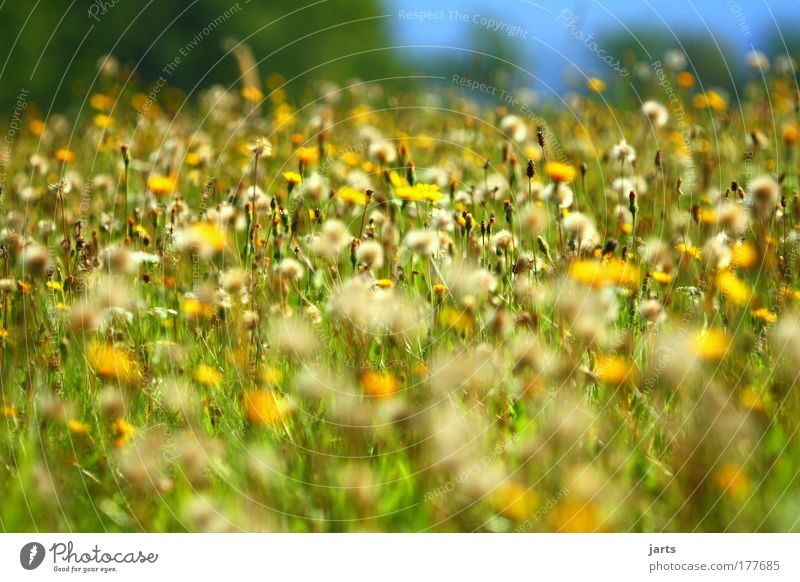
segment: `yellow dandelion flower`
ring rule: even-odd
[[[702,109],[709,108],[715,111],[723,111],[727,106],[727,104],[723,97],[713,90],[706,91],[708,92],[695,95],[693,99],[693,106],[698,109]]]
[[[208,387],[218,387],[222,382],[222,375],[219,371],[212,367],[204,364],[200,364],[195,371],[194,377],[197,382]]]
[[[704,360],[715,361],[722,360],[725,356],[730,345],[730,340],[722,329],[714,328],[697,331],[691,339],[690,343],[697,356]]]
[[[291,408],[287,400],[278,394],[270,390],[248,390],[244,396],[245,413],[248,420],[252,423],[257,425],[275,427],[284,421],[291,414]]]
[[[450,307],[447,307],[440,312],[439,318],[442,325],[446,328],[462,333],[472,334],[475,330],[475,321],[468,312]]]
[[[226,246],[226,237],[224,232],[216,225],[207,221],[203,221],[194,224],[187,229],[186,234],[186,240],[191,244],[188,246],[200,248],[213,253],[219,253],[225,250]]]
[[[694,259],[699,259],[701,255],[701,249],[698,247],[690,245],[687,245],[683,243],[679,243],[676,247],[678,251],[685,255]]]
[[[202,156],[197,153],[193,152],[188,152],[185,157],[185,161],[187,165],[195,167],[201,165],[203,161]]]
[[[90,101],[90,106],[94,109],[100,111],[109,111],[113,108],[115,100],[111,97],[104,94],[96,93],[91,96]]]
[[[391,279],[385,278],[383,279],[379,279],[376,281],[376,285],[380,288],[385,289],[389,289],[393,287],[393,284]]]
[[[67,422],[69,431],[74,434],[83,435],[87,434],[89,430],[89,425],[78,420],[71,419]]]
[[[87,348],[87,358],[90,365],[98,376],[104,379],[127,384],[134,384],[139,379],[139,366],[128,350],[100,342],[94,342]]]
[[[671,282],[673,278],[671,274],[659,271],[655,271],[651,273],[652,278],[657,282],[661,284],[667,284]]]
[[[298,160],[305,165],[313,164],[317,161],[318,157],[318,152],[317,148],[309,147],[303,147],[298,150],[297,153]]]
[[[302,177],[299,173],[291,171],[287,171],[282,174],[283,178],[286,180],[288,184],[293,185],[298,185],[302,183]]]
[[[614,385],[621,385],[635,381],[635,367],[627,360],[618,356],[605,355],[598,358],[595,365],[595,373],[601,382]]]
[[[798,137],[798,129],[796,125],[789,125],[784,129],[783,136],[784,142],[788,145],[793,145],[797,141]]]
[[[49,281],[46,283],[46,287],[51,290],[56,291],[60,291],[64,288],[63,287],[61,283],[56,281]]]
[[[112,425],[112,431],[115,437],[114,443],[118,448],[124,446],[130,439],[134,437],[137,431],[136,427],[130,423],[124,418],[120,416]]]
[[[747,497],[750,490],[750,484],[748,476],[744,468],[737,464],[733,463],[726,463],[714,473],[714,480],[718,488],[727,496],[735,500],[742,500]]]
[[[717,220],[717,213],[714,209],[705,207],[698,210],[698,219],[701,224],[711,225],[716,224]]]
[[[18,417],[19,413],[18,409],[14,404],[9,406],[5,406],[2,408],[3,416],[7,418],[14,418]]]
[[[341,200],[348,203],[358,205],[366,205],[367,201],[367,197],[365,192],[362,192],[348,186],[344,186],[336,192],[336,196]]]
[[[777,320],[777,315],[765,307],[761,307],[753,311],[752,314],[754,317],[766,323],[775,323]]]
[[[758,259],[758,253],[755,246],[747,242],[742,242],[733,245],[731,248],[733,265],[738,268],[747,269],[755,265]]]
[[[186,298],[181,304],[181,311],[188,319],[211,318],[216,312],[215,307],[211,304],[192,298]]]
[[[738,306],[744,306],[750,301],[751,295],[751,290],[747,284],[730,271],[721,272],[717,277],[717,285],[721,292],[727,297],[729,301]]]
[[[246,86],[242,88],[241,93],[242,97],[247,101],[253,103],[257,103],[263,100],[264,95],[262,91],[256,87],[250,86]]]
[[[688,72],[684,71],[677,74],[676,80],[678,85],[682,88],[687,89],[692,88],[695,84],[695,79],[693,75]]]
[[[95,126],[101,129],[109,129],[113,127],[115,123],[114,118],[104,114],[99,114],[94,116],[93,121]]]
[[[384,372],[373,370],[368,370],[363,373],[361,379],[362,388],[367,395],[377,397],[388,397],[393,395],[397,392],[398,382],[394,375],[389,372]]]
[[[156,195],[158,196],[162,196],[174,193],[177,187],[177,183],[174,177],[158,175],[152,175],[148,180],[148,189]]]
[[[601,513],[598,507],[594,503],[581,500],[565,499],[558,503],[555,508],[551,511],[549,520],[551,528],[555,531],[567,533],[587,533],[596,531],[601,522]]]
[[[34,119],[30,124],[30,128],[32,133],[37,136],[42,136],[46,128],[46,124],[40,120]]]
[[[753,411],[762,412],[766,412],[766,402],[762,393],[753,386],[748,384],[741,392],[739,396],[739,400],[743,407]]]
[[[280,369],[274,366],[269,366],[260,370],[258,376],[259,380],[263,385],[271,387],[277,387],[281,382],[283,378],[283,375]]]
[[[432,288],[433,292],[437,295],[443,296],[446,292],[447,289],[445,285],[441,283],[436,283],[438,284],[434,284]]]
[[[573,181],[576,175],[576,169],[571,165],[558,162],[548,162],[545,167],[546,172],[552,181],[568,183]]]
[[[394,193],[397,198],[408,201],[426,201],[434,203],[440,200],[444,197],[439,191],[439,186],[435,184],[416,184],[413,186],[402,186],[395,189]]]
[[[598,93],[602,93],[606,89],[606,85],[604,81],[595,77],[593,77],[588,79],[586,84],[588,89],[593,92]]]
[[[400,188],[409,186],[408,182],[405,177],[401,176],[397,171],[393,170],[389,172],[389,181],[393,188]]]
[[[496,487],[494,491],[489,496],[491,504],[496,512],[513,521],[523,521],[532,515],[537,505],[537,500],[536,495],[522,484],[515,481],[506,480]]]
[[[76,157],[74,152],[66,148],[62,148],[57,151],[55,156],[58,161],[66,163],[70,163],[74,161]]]
[[[571,278],[579,283],[595,287],[615,286],[626,287],[636,285],[640,279],[640,272],[637,266],[618,259],[611,259],[607,261],[601,261],[588,259],[572,262],[569,273]]]
[[[0,339],[4,339],[8,337],[10,333],[8,329],[6,328],[0,328]]]

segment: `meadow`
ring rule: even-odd
[[[644,62],[635,94],[623,83],[594,78],[565,99],[531,106],[446,82],[434,92],[363,82],[316,85],[301,102],[289,96],[278,76],[186,97],[168,86],[132,87],[110,57],[85,102],[70,114],[45,114],[21,94],[4,144],[0,239],[0,425],[0,527],[4,531],[411,531],[573,532],[578,531],[797,531],[800,523],[797,363],[800,359],[797,146],[800,98],[793,70],[751,54],[752,80],[733,95],[703,86],[677,54],[654,67]]]

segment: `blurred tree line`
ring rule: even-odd
[[[98,59],[111,52],[133,74],[133,83],[149,84],[167,71],[168,85],[189,91],[199,82],[201,87],[216,83],[233,84],[241,73],[233,55],[224,56],[232,41],[245,41],[254,51],[260,79],[277,72],[288,79],[301,75],[285,89],[295,94],[312,79],[342,80],[357,76],[363,78],[388,75],[398,70],[398,60],[391,50],[377,50],[389,45],[389,18],[379,17],[387,12],[378,0],[191,0],[180,2],[159,0],[40,0],[33,2],[4,2],[0,8],[0,105],[7,109],[22,89],[30,91],[29,99],[46,110],[53,101],[55,111],[81,102],[97,72]]]

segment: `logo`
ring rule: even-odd
[[[37,542],[30,542],[23,546],[20,552],[20,562],[23,568],[27,570],[33,570],[41,565],[45,557],[46,552],[44,546]]]

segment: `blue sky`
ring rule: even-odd
[[[679,34],[688,32],[714,36],[738,53],[725,58],[740,58],[753,49],[765,50],[776,30],[786,30],[800,27],[800,0],[576,0],[572,1],[534,0],[386,0],[396,44],[428,44],[470,48],[475,34],[497,26],[499,34],[506,33],[510,42],[517,43],[520,50],[530,61],[541,79],[554,87],[563,86],[573,62],[590,74],[603,74],[604,65],[575,34],[594,34],[594,38],[608,31],[635,30],[645,26]],[[426,55],[434,52],[441,56],[449,51],[445,49],[425,49],[413,53],[423,64]],[[571,28],[564,23],[575,16],[579,18]]]

